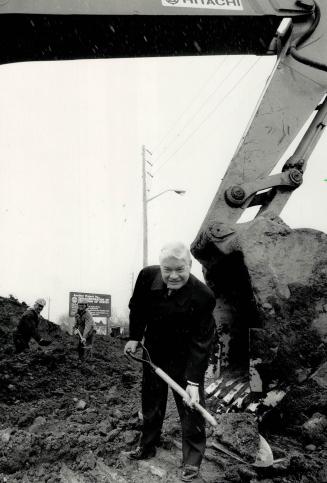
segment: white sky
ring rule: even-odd
[[[142,215],[141,152],[143,143],[153,154],[147,158],[153,163],[150,197],[170,188],[187,190],[183,197],[169,192],[149,203],[149,263],[157,263],[157,255],[161,245],[176,238],[189,244],[193,241],[254,108],[274,63],[274,58],[208,56],[176,58],[97,60],[25,63],[0,66],[0,265],[1,269],[0,296],[12,294],[31,305],[37,297],[51,298],[50,318],[56,321],[60,315],[68,313],[68,292],[79,291],[111,294],[113,307],[120,313],[125,313],[132,287],[132,273],[136,277],[142,265]],[[295,192],[283,213],[282,218],[293,227],[308,227],[327,231],[327,223],[324,211],[327,199],[327,166],[324,160],[327,147],[327,138],[325,133],[309,162],[303,185]],[[193,272],[200,277],[201,267],[196,261]]]

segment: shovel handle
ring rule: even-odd
[[[186,400],[190,400],[190,398],[186,391],[167,374],[153,363],[147,350],[141,342],[140,346],[145,350],[147,359],[140,358],[129,352],[126,355],[140,362],[146,363],[150,365],[153,371],[173,389],[183,398]],[[204,408],[198,403],[194,403],[194,408],[202,414],[203,418],[209,422],[213,426],[217,426],[217,422],[215,418]]]
[[[187,400],[190,400],[189,396],[186,391],[169,376],[161,369],[157,366],[154,370],[157,375],[162,379],[173,389],[182,397]],[[198,403],[194,403],[194,408],[202,414],[203,418],[209,422],[212,426],[217,426],[217,422],[215,418],[204,408]]]
[[[84,346],[85,346],[85,342],[83,342],[83,337],[79,329],[75,329],[75,330],[79,337],[83,345]]]

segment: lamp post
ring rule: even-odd
[[[184,190],[171,189],[167,189],[163,191],[152,197],[148,198],[146,196],[146,191],[144,192],[143,201],[143,265],[144,267],[148,265],[148,221],[147,206],[149,202],[168,192],[173,192],[179,195],[183,195],[187,192]]]

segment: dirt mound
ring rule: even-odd
[[[7,344],[11,342],[11,336],[12,332],[17,325],[18,319],[21,314],[27,309],[27,305],[23,302],[21,305],[18,300],[11,296],[9,299],[0,296],[0,334],[1,350]]]
[[[15,300],[0,298],[0,330],[1,337],[0,362],[0,472],[11,473],[19,471],[35,464],[45,463],[60,460],[65,454],[65,459],[75,459],[86,450],[97,450],[97,455],[105,451],[108,456],[112,451],[112,444],[117,450],[117,441],[120,431],[134,431],[139,428],[138,407],[135,403],[139,395],[140,367],[132,366],[123,354],[123,340],[96,336],[93,359],[83,363],[78,360],[76,351],[77,339],[61,331],[60,327],[43,319],[40,323],[40,334],[53,342],[46,348],[40,348],[36,343],[30,342],[31,349],[18,355],[13,353],[12,340],[12,332],[26,307]]]
[[[61,331],[59,327],[45,320],[41,322],[42,336],[52,340],[51,346],[43,348],[32,342],[30,350],[19,355],[13,354],[11,334],[26,306],[11,299],[0,298],[0,483],[111,483],[178,482],[181,469],[180,427],[174,404],[169,400],[161,445],[155,458],[148,461],[130,462],[124,452],[136,445],[141,429],[140,398],[141,366],[131,362],[123,354],[124,339],[96,335],[93,358],[80,364],[76,351],[77,339]],[[210,438],[202,470],[204,481],[214,483],[270,481],[322,481],[324,464],[327,454],[327,446],[322,442],[313,449],[306,449],[300,442],[280,435],[265,436],[273,445],[275,459],[285,457],[280,466],[264,473],[256,470],[249,464],[240,463],[210,446]],[[305,474],[309,479],[303,480]]]

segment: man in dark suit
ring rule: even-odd
[[[215,304],[215,298],[210,289],[191,274],[191,257],[188,248],[180,243],[171,243],[163,247],[160,254],[160,266],[150,266],[143,269],[139,274],[130,303],[130,338],[125,347],[125,352],[135,352],[139,343],[144,337],[144,345],[148,350],[153,362],[167,373],[185,389],[190,399],[189,408],[178,394],[174,395],[182,426],[183,466],[182,481],[190,481],[198,477],[199,469],[204,454],[206,441],[204,420],[200,414],[191,407],[196,401],[204,406],[204,378],[215,330],[215,325],[212,314]],[[142,394],[143,429],[139,447],[128,454],[130,459],[147,459],[155,456],[156,447],[159,443],[166,407],[168,386],[144,363],[143,371]]]

